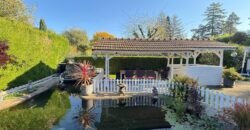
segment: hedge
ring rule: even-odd
[[[110,73],[112,74],[116,74],[114,73],[118,72],[123,69],[130,70],[138,69],[141,70],[157,70],[166,68],[167,63],[167,59],[166,58],[148,57],[113,57],[110,61]],[[97,67],[105,68],[105,60],[103,57],[99,57],[96,59],[95,60],[91,57],[74,57],[74,60],[77,62],[85,60],[87,60],[91,61],[92,64]]]
[[[6,89],[24,84],[31,80],[37,80],[41,78],[45,77],[53,73],[54,73],[57,64],[64,60],[65,56],[68,54],[69,48],[69,44],[67,40],[62,36],[60,36],[51,31],[44,32],[37,29],[29,25],[14,21],[10,21],[0,17],[0,41],[7,41],[9,47],[8,54],[15,56],[15,62],[4,67],[0,68],[0,89]]]

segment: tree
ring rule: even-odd
[[[115,36],[109,33],[105,32],[96,32],[93,36],[93,41],[97,41],[98,39],[105,38],[115,38]]]
[[[223,32],[225,33],[232,34],[236,32],[237,32],[236,24],[237,25],[241,23],[239,21],[240,19],[233,11],[228,17],[225,23],[224,30]]]
[[[213,3],[209,5],[209,6],[206,10],[204,14],[205,18],[204,21],[207,23],[203,24],[200,24],[198,28],[197,29],[193,29],[190,31],[194,32],[194,33],[193,37],[200,38],[207,38],[211,37],[216,36],[219,34],[222,34],[224,25],[225,12],[222,8],[220,3]]]
[[[157,22],[158,30],[156,34],[156,38],[162,39],[169,38],[170,36],[170,32],[169,34],[170,30],[170,20],[169,16],[166,16],[165,13],[161,12],[158,17],[157,20]]]
[[[31,13],[25,5],[23,1],[21,0],[0,0],[0,17],[5,17],[9,19],[16,20],[26,23],[32,23],[32,18]]]
[[[44,20],[45,19],[40,19],[39,28],[39,29],[43,31],[47,31],[47,26]]]
[[[88,45],[89,43],[88,38],[86,32],[79,29],[70,29],[66,31],[62,34],[69,40],[69,41],[71,45],[76,45],[74,46],[83,45]]]
[[[167,38],[168,40],[168,38],[172,39],[176,38],[180,39],[178,38],[184,38],[184,29],[182,25],[181,20],[176,16],[174,16],[170,18],[170,17],[165,15],[164,13],[160,13],[159,17],[158,15],[157,23],[158,31],[156,37],[157,38],[163,39]]]
[[[133,20],[129,23],[129,24],[127,28],[127,32],[129,36],[135,38],[150,39],[155,38],[157,37],[158,27],[157,21],[153,18],[138,18]]]
[[[84,52],[88,47],[89,46],[89,42],[86,32],[79,29],[70,29],[66,31],[62,34],[69,40],[69,43],[73,46],[77,47],[78,51]]]
[[[179,38],[184,38],[184,30],[181,24],[180,18],[179,20],[177,16],[170,17],[161,12],[158,17],[149,19],[143,19],[135,20],[131,26],[130,24],[128,31],[130,35],[131,36],[135,38],[150,39],[154,38],[157,39]]]
[[[204,20],[207,22],[205,26],[206,26],[207,30],[209,31],[208,35],[213,36],[215,36],[222,33],[223,23],[224,23],[225,13],[224,8],[223,10],[220,3],[212,3],[212,5],[211,3],[207,9],[204,14],[206,18]]]
[[[7,53],[6,51],[10,48],[8,46],[5,42],[1,41],[0,42],[0,67],[6,65],[4,64],[8,64],[7,63],[10,59],[10,57]]]
[[[170,30],[166,30],[169,31],[170,37],[168,37],[173,39],[175,38],[179,39],[180,38],[184,38],[184,32],[183,34],[184,30],[183,27],[181,23],[180,18],[179,20],[177,16],[173,16],[170,21]]]
[[[201,38],[199,39],[204,38],[209,38],[208,34],[206,33],[208,32],[206,26],[201,24],[200,24],[198,28],[196,29],[192,29],[191,31],[193,32],[193,36],[191,37],[196,38]]]

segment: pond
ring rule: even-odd
[[[161,106],[165,101],[157,100],[152,101],[151,96],[133,96],[129,98],[123,99],[110,99],[100,100],[88,99],[88,100],[80,98],[79,96],[74,96],[69,96],[71,107],[55,126],[53,126],[52,130],[63,129],[68,130],[85,129],[112,130],[127,130],[150,129],[157,129],[166,130],[172,126],[164,120],[164,112],[161,111]]]
[[[152,99],[152,95],[135,95],[121,99],[84,99],[75,92],[71,90],[67,90],[63,91],[55,89],[56,90],[50,90],[20,105],[10,109],[2,111],[0,111],[0,130],[54,130],[128,130],[179,130],[186,129],[184,130],[217,129],[224,129],[233,128],[231,124],[224,126],[225,122],[221,122],[216,118],[211,118],[206,116],[206,112],[199,112],[204,113],[204,116],[196,116],[198,111],[196,109],[195,114],[190,113],[187,108],[190,103],[181,101],[180,98],[172,98],[168,96],[161,96],[157,99]],[[199,103],[197,104],[191,106],[197,106]],[[74,88],[73,86],[68,88]]]

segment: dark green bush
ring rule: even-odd
[[[15,63],[11,64],[7,64],[4,68],[0,68],[0,90],[18,86],[26,83],[30,80],[36,80],[47,76],[54,73],[54,70],[57,66],[57,64],[64,60],[65,57],[68,53],[69,48],[69,44],[67,40],[62,36],[60,36],[51,31],[44,32],[34,28],[32,26],[18,22],[14,21],[10,21],[0,17],[0,41],[7,41],[8,43],[9,49],[7,53],[15,58]]]
[[[231,41],[235,43],[242,44],[246,41],[248,37],[246,33],[244,32],[238,32],[236,33],[232,36]]]
[[[247,46],[250,46],[250,38],[248,38],[243,44]]]
[[[114,73],[118,72],[123,69],[130,70],[138,69],[141,70],[157,70],[166,68],[167,61],[166,58],[162,58],[146,57],[113,57],[110,61],[110,73],[112,74],[116,74]],[[94,66],[98,67],[105,68],[105,62],[104,64],[105,59],[102,57],[100,57],[95,60],[91,57],[75,57],[74,60],[78,62],[79,61],[87,60],[91,62]]]
[[[238,80],[243,80],[244,78],[234,69],[236,68],[228,68],[230,69],[225,69],[223,72],[223,77],[229,79],[233,81]]]
[[[244,46],[235,44],[229,44],[236,47],[236,49],[234,50],[226,50],[224,53],[224,57],[223,62],[224,66],[228,67],[227,68],[231,67],[235,67],[237,71],[241,69],[243,57],[244,51]],[[232,57],[231,54],[235,51],[237,53],[236,57]]]

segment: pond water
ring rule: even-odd
[[[115,99],[95,100],[91,99],[85,100],[76,95],[70,95],[69,98],[71,104],[71,108],[67,110],[64,116],[53,126],[52,130],[79,130],[83,129],[112,130],[166,130],[171,127],[164,119],[164,112],[161,111],[161,106],[165,103],[159,99],[153,101],[151,96],[134,96],[129,98],[123,99]]]

